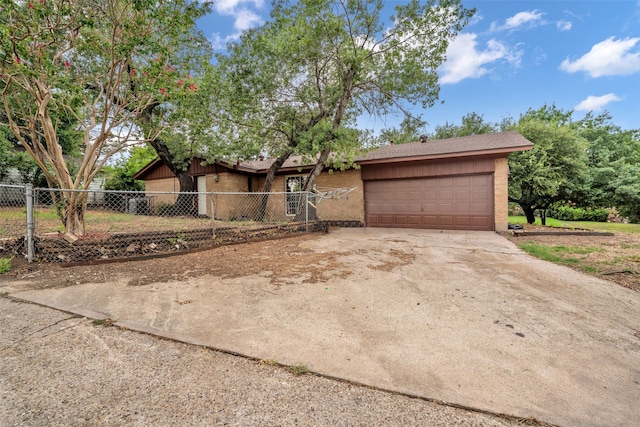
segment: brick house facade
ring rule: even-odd
[[[344,171],[325,170],[317,180],[316,187],[320,190],[336,188],[353,188],[346,199],[324,200],[318,205],[317,214],[320,219],[338,219],[359,221],[368,226],[486,230],[504,231],[508,225],[508,156],[511,152],[529,150],[534,146],[517,132],[505,132],[381,147],[355,160],[358,167]],[[190,173],[195,177],[197,190],[203,192],[259,192],[263,187],[267,171],[273,160],[241,161],[233,163],[221,162],[205,165],[201,159],[193,158]],[[133,177],[146,181],[146,191],[178,191],[179,184],[168,168],[156,159]],[[303,164],[298,156],[287,160],[277,175],[272,186],[272,192],[284,192],[300,184],[312,166]]]

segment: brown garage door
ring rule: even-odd
[[[464,176],[365,181],[366,226],[381,227],[429,228],[438,229],[494,230],[493,205],[493,176],[489,174]]]

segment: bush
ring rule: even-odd
[[[525,214],[524,213],[520,205],[516,203],[510,202],[509,201],[508,208],[508,215],[511,216],[522,216]]]
[[[547,216],[558,220],[569,221],[584,221],[607,222],[610,210],[605,208],[580,208],[564,205],[566,206],[559,206],[548,209]]]
[[[9,258],[0,258],[0,274],[3,274],[9,271],[11,267],[11,262],[13,258],[13,257]]]

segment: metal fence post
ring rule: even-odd
[[[34,232],[35,228],[34,217],[34,199],[33,186],[30,184],[25,185],[26,211],[26,215],[27,225],[26,223],[27,239],[26,243],[27,249],[27,258],[28,262],[33,262],[34,256]]]
[[[305,222],[306,230],[308,233],[309,229],[309,192],[306,192],[305,195],[305,208],[306,206],[305,213]]]
[[[215,230],[215,215],[214,204],[213,195],[211,195],[211,211],[212,229],[212,234],[214,238],[216,233]]]

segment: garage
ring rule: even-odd
[[[516,132],[510,131],[501,133],[476,135],[432,141],[423,136],[419,143],[391,144],[374,149],[357,162],[361,168],[363,188],[365,226],[376,227],[506,231],[508,227],[508,157],[510,153],[532,149],[532,143]]]
[[[493,174],[476,174],[477,175],[431,177],[425,178],[373,180],[365,182],[365,209],[367,226],[381,227],[448,229],[481,230],[494,230]]]

